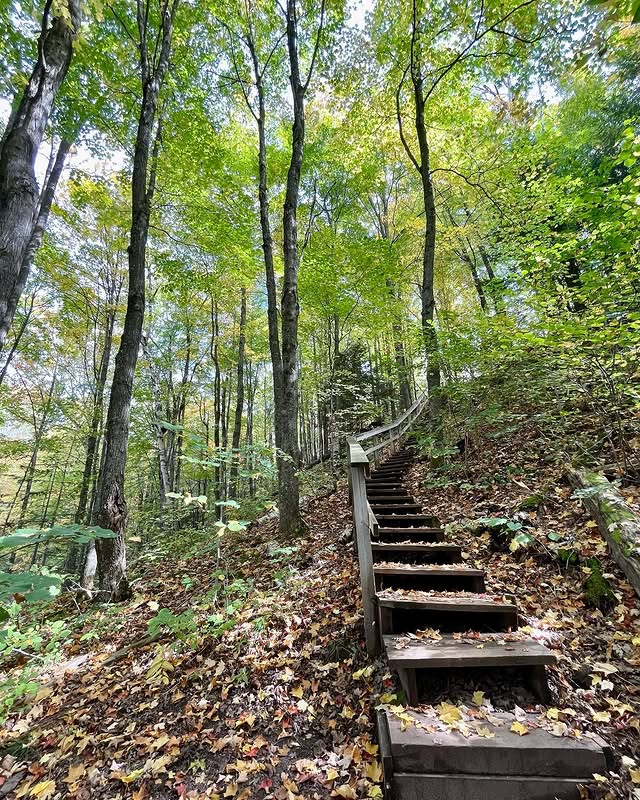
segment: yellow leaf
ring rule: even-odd
[[[377,785],[373,785],[368,788],[367,796],[370,798],[382,798],[383,794],[382,789]]]
[[[484,738],[495,738],[495,734],[486,726],[482,726],[477,729],[476,733]]]
[[[634,784],[640,784],[640,769],[636,769],[632,768],[629,770],[631,779]]]
[[[81,777],[85,774],[85,767],[83,763],[77,763],[69,767],[68,775],[64,780],[64,782],[69,783],[74,783]]]
[[[326,775],[326,780],[331,781],[335,780],[338,776],[339,775],[338,771],[333,768],[329,768]]]
[[[383,773],[381,765],[377,760],[372,762],[368,763],[363,771],[363,776],[377,783],[382,781]]]
[[[299,686],[291,690],[291,694],[295,697],[301,699],[302,699],[304,692],[301,686]]]
[[[597,523],[593,520],[590,520],[586,523],[586,527],[589,528],[593,528],[597,527]]]
[[[556,708],[549,708],[546,713],[547,718],[551,719],[552,720],[558,720],[560,711]]]
[[[355,790],[348,784],[344,784],[334,789],[331,796],[338,796],[344,798],[347,800],[356,800],[357,796]]]
[[[601,783],[603,784],[608,782],[608,781],[607,777],[597,773],[593,773],[593,778],[597,781],[595,782]]]
[[[484,692],[482,691],[475,691],[472,697],[472,701],[475,705],[480,706],[483,704],[484,698]]]
[[[48,798],[52,797],[56,789],[56,784],[54,780],[46,780],[40,782],[33,787],[30,792],[30,796],[38,798],[38,800],[45,800]]]
[[[521,723],[516,721],[512,724],[511,729],[512,732],[516,733],[521,736],[527,735],[529,733],[529,729]]]
[[[450,725],[462,719],[462,715],[460,711],[456,706],[446,702],[442,702],[438,707],[438,718],[444,723]]]
[[[385,693],[380,696],[380,702],[386,704],[391,703],[395,700],[397,700],[397,696],[394,694],[389,693]]]
[[[232,782],[228,784],[226,788],[224,793],[224,797],[235,797],[238,790],[238,786],[236,781],[232,781]]]
[[[592,715],[592,720],[598,722],[610,722],[611,718],[610,712],[606,711],[601,711]]]

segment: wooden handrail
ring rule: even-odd
[[[420,414],[427,400],[427,393],[426,390],[419,395],[411,406],[405,411],[388,424],[378,427],[368,431],[361,432],[354,437],[356,441],[361,442],[387,433],[397,428],[418,409]]]
[[[422,412],[427,400],[425,392],[405,412],[388,425],[355,436],[347,437],[348,453],[349,483],[353,512],[354,536],[358,556],[364,616],[365,636],[368,655],[375,656],[381,652],[381,643],[378,628],[375,599],[375,583],[371,537],[377,535],[378,523],[367,499],[366,480],[370,470],[370,457],[387,447],[396,448],[402,435]],[[384,435],[382,441],[365,450],[360,442]]]

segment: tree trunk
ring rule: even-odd
[[[138,15],[142,96],[133,160],[132,181],[132,216],[128,254],[129,283],[127,308],[119,350],[116,358],[105,432],[104,459],[100,476],[96,516],[98,525],[116,532],[115,538],[96,540],[97,568],[101,598],[113,601],[124,599],[130,594],[126,574],[126,557],[125,534],[127,522],[127,507],[124,488],[133,382],[142,335],[145,306],[146,252],[151,204],[155,187],[155,173],[161,136],[161,125],[157,127],[152,154],[152,145],[160,91],[168,68],[176,0],[171,6],[165,5],[161,11],[161,31],[158,35],[159,46],[151,53],[152,61],[147,50],[148,20],[142,0],[138,0]]]
[[[104,412],[104,396],[111,354],[115,314],[112,310],[107,310],[104,341],[100,359],[96,382],[90,429],[86,445],[85,460],[79,498],[74,520],[78,525],[88,521],[87,507],[89,491],[96,468],[96,463],[101,435],[101,428]]]
[[[613,558],[627,578],[638,596],[640,596],[640,519],[626,503],[614,486],[602,474],[569,468],[567,474],[572,487],[585,491],[581,498],[584,506],[594,518],[603,537],[608,544]]]
[[[81,25],[80,4],[75,0],[69,0],[67,6],[69,14],[54,17],[49,27],[51,0],[47,0],[43,16],[41,32],[38,44],[38,59],[20,102],[5,131],[0,152],[0,321],[0,348],[5,344],[11,305],[15,311],[19,297],[14,301],[20,272],[38,215],[38,189],[35,176],[35,162],[56,96],[66,76],[72,56],[73,43]]]
[[[297,535],[302,525],[299,507],[299,492],[298,471],[300,458],[298,436],[299,393],[298,380],[298,322],[300,310],[298,296],[298,278],[299,260],[297,236],[297,214],[305,132],[304,87],[300,74],[297,34],[297,17],[296,0],[287,0],[286,13],[286,33],[290,72],[290,84],[293,101],[293,119],[291,155],[287,178],[283,214],[283,252],[284,270],[281,300],[282,349],[281,448],[284,454],[279,460],[279,533],[285,538]]]
[[[45,182],[37,211],[36,218],[13,288],[8,298],[5,312],[0,318],[0,348],[5,343],[16,312],[17,307],[24,290],[34,262],[35,256],[40,246],[47,227],[49,215],[59,180],[61,176],[67,156],[71,147],[71,142],[62,139],[57,150],[54,162]]]
[[[246,290],[243,286],[241,293],[240,327],[238,348],[236,404],[234,420],[234,427],[232,437],[232,464],[230,474],[229,497],[233,499],[238,494],[236,485],[238,472],[240,440],[241,436],[242,419],[244,404],[244,368],[245,346],[245,333],[247,313]]]
[[[35,290],[31,296],[28,307],[23,317],[18,331],[15,333],[13,342],[0,372],[0,386],[1,386],[7,373],[9,367],[18,348],[23,335],[26,330],[33,312],[37,292]]]

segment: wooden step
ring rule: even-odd
[[[387,483],[378,484],[374,482],[373,484],[367,482],[367,494],[375,494],[381,497],[387,497],[392,499],[397,494],[406,495],[406,488],[402,483],[388,485]]]
[[[414,498],[409,495],[405,495],[393,493],[383,495],[371,494],[367,493],[368,500],[371,505],[395,504],[400,505],[411,504],[411,505],[415,504]]]
[[[447,563],[457,563],[462,561],[461,546],[455,545],[438,543],[432,544],[418,543],[372,542],[372,551],[375,559],[394,560],[398,558],[411,558],[416,563],[434,562],[442,564]]]
[[[524,668],[528,671],[529,683],[542,703],[547,699],[549,694],[544,666],[556,663],[556,657],[547,648],[531,639],[503,642],[485,638],[476,644],[462,642],[450,636],[444,636],[438,640],[417,640],[397,635],[385,635],[383,639],[389,664],[397,670],[404,690],[410,705],[417,705],[420,697],[419,675],[428,669],[495,669],[515,667]]]
[[[397,470],[393,470],[377,471],[371,472],[371,478],[380,480],[381,479],[394,479],[398,480],[403,478],[406,473],[402,470]]]
[[[443,540],[445,535],[443,529],[439,527],[396,528],[390,527],[378,528],[378,541],[381,543],[394,543],[408,541],[416,543],[426,543],[439,542]]]
[[[392,794],[387,796],[404,800],[579,800],[584,796],[577,786],[592,783],[594,779],[532,777],[526,776],[506,776],[452,775],[394,773]]]
[[[439,527],[439,520],[434,516],[419,514],[377,514],[377,519],[380,527],[388,527],[392,528],[403,527]]]
[[[421,506],[417,503],[413,502],[409,503],[391,503],[383,504],[373,503],[369,500],[370,505],[374,514],[377,512],[385,515],[394,514],[406,515],[412,512],[421,512]]]
[[[504,775],[589,778],[595,773],[603,774],[608,770],[607,749],[602,741],[585,737],[555,736],[541,726],[550,722],[536,714],[529,714],[517,721],[514,714],[499,712],[490,712],[491,721],[484,718],[485,712],[480,708],[480,714],[467,725],[469,735],[464,735],[442,723],[435,710],[427,712],[409,712],[416,724],[409,724],[388,711],[382,711],[378,718],[379,731],[386,724],[388,739],[383,732],[380,737],[381,747],[386,738],[395,771],[405,773]],[[511,725],[519,720],[529,728],[529,733],[521,737],[511,731]],[[493,736],[481,736],[475,733],[479,727]],[[479,709],[473,709],[474,716]]]
[[[406,490],[406,488],[401,480],[376,479],[368,478],[366,480],[366,485],[367,489],[374,487],[375,488],[383,488],[395,491],[402,490]]]
[[[387,588],[414,589],[420,590],[451,591],[461,590],[480,593],[485,591],[485,571],[462,566],[422,565],[408,565],[388,567],[374,565],[375,586],[377,591]]]
[[[463,632],[470,630],[482,632],[502,632],[516,629],[518,622],[517,608],[515,604],[489,595],[469,594],[459,594],[455,596],[433,593],[407,591],[405,596],[400,592],[391,592],[387,591],[378,593],[376,600],[379,609],[380,631],[382,635],[397,634],[428,628],[434,628],[446,633]]]

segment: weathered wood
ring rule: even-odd
[[[551,665],[556,663],[556,656],[544,646],[532,639],[502,643],[484,640],[482,650],[472,644],[466,644],[447,636],[437,641],[425,640],[410,640],[408,645],[398,649],[395,642],[402,639],[402,635],[386,635],[383,640],[390,665],[399,668],[469,668],[498,666],[503,667],[543,665]]]
[[[378,604],[393,608],[410,609],[425,609],[437,611],[455,610],[466,613],[485,613],[489,611],[518,613],[515,603],[486,599],[468,599],[464,596],[453,597],[433,595],[422,599],[404,599],[388,598],[381,596],[377,597]]]
[[[638,596],[640,596],[640,519],[626,503],[620,494],[603,474],[570,468],[566,472],[572,486],[578,489],[586,490],[581,499],[584,505],[596,522],[599,530],[609,546],[612,556],[629,581]]]
[[[397,513],[406,514],[413,512],[418,512],[422,509],[420,505],[416,503],[402,503],[398,504],[388,503],[384,504],[374,503],[370,503],[374,513],[381,512],[385,515]]]
[[[436,517],[422,514],[377,514],[378,522],[381,528],[386,527],[439,527],[439,521]]]
[[[372,541],[372,548],[374,561],[390,561],[419,564],[452,564],[462,562],[461,546],[438,543],[431,544],[417,543],[402,544]]]
[[[409,505],[414,505],[415,501],[413,497],[409,495],[406,495],[391,493],[387,495],[381,495],[371,494],[368,490],[367,494],[370,505]]]
[[[492,712],[491,716],[496,722],[485,720],[478,722],[492,734],[493,738],[483,737],[473,733],[467,737],[451,729],[444,729],[436,713],[410,712],[418,725],[408,725],[390,712],[386,712],[389,744],[396,768],[399,772],[412,773],[478,774],[559,777],[590,777],[594,773],[604,773],[608,768],[603,742],[585,737],[558,737],[538,726],[539,718],[536,714],[527,715],[524,721],[530,731],[524,738],[516,735],[509,729],[516,718],[512,713]]]
[[[376,717],[378,738],[380,754],[380,759],[383,770],[383,791],[385,800],[390,800],[392,796],[394,765],[388,720],[388,715],[385,709],[378,709]]]
[[[581,794],[578,788],[578,783],[590,783],[586,778],[582,782],[576,778],[547,778],[543,777],[458,775],[410,774],[394,772],[392,797],[398,800],[425,800],[429,798],[440,800],[579,800]]]
[[[450,567],[438,565],[416,565],[408,564],[403,566],[387,567],[374,564],[374,572],[376,579],[376,586],[379,591],[382,585],[391,588],[408,588],[424,590],[464,590],[474,592],[483,592],[485,588],[485,571],[466,567]]]
[[[353,508],[353,518],[359,563],[364,617],[365,638],[368,654],[372,656],[378,654],[380,650],[380,644],[376,622],[375,595],[375,586],[370,534],[371,528],[370,511],[366,496],[364,474],[367,467],[361,461],[354,463],[350,458],[350,479]],[[350,450],[363,449],[350,445]]]
[[[401,528],[387,527],[379,527],[378,538],[380,542],[412,541],[418,543],[438,542],[444,540],[444,532],[442,528],[436,527]]]

